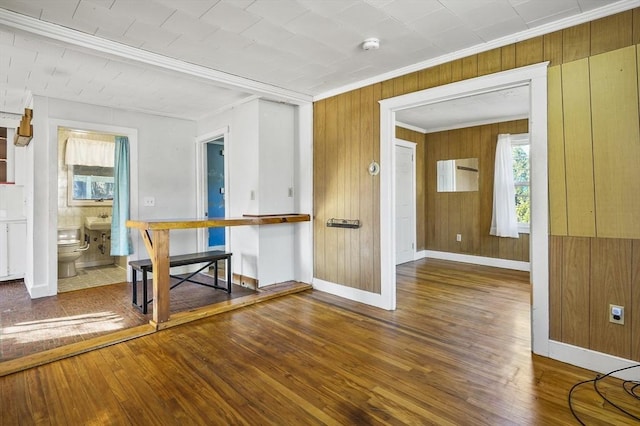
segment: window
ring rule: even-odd
[[[114,171],[113,167],[86,166],[80,165],[68,166],[69,173],[68,180],[68,206],[94,206],[98,202],[104,203],[104,205],[112,205],[114,190]]]
[[[530,223],[530,149],[529,134],[518,134],[512,136],[513,173],[514,177],[516,205],[516,212],[519,228],[519,232],[528,234]]]

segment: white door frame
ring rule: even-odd
[[[49,119],[49,127],[50,143],[55,143],[55,162],[57,171],[58,151],[58,128],[64,128],[95,133],[118,135],[127,137],[129,141],[129,147],[130,179],[129,184],[130,218],[139,218],[138,173],[138,129],[134,128],[90,122],[61,119]],[[133,251],[131,255],[127,256],[127,263],[140,257],[140,247],[143,247],[142,240],[138,232],[134,229],[130,229]],[[54,285],[57,293],[57,269],[50,272],[50,287]],[[132,277],[130,268],[126,268],[126,275],[127,281],[131,281]],[[52,218],[53,216],[57,225],[58,217],[58,210],[57,207],[53,210]],[[56,188],[55,193],[57,198],[57,179],[53,184]],[[55,247],[57,247],[57,234],[55,236]],[[57,250],[55,256],[57,260]]]
[[[532,336],[532,349],[534,353],[549,356],[549,305],[548,228],[547,111],[547,72],[548,62],[537,64],[432,88],[380,101],[380,117],[381,121],[380,138],[380,236],[381,262],[381,288],[380,307],[390,310],[396,309],[395,244],[395,202],[395,189],[393,180],[395,160],[395,152],[393,146],[396,112],[405,109],[517,86],[528,85],[530,92],[530,105],[529,128],[531,139],[531,176],[532,180],[530,249],[532,296],[531,318]]]
[[[400,146],[406,148],[411,149],[412,159],[412,182],[411,203],[412,207],[411,230],[413,253],[412,260],[415,260],[417,247],[416,224],[416,185],[417,181],[416,174],[416,164],[417,160],[416,155],[416,143],[395,138],[395,146]],[[394,178],[393,186],[395,189],[396,185],[395,178],[396,180],[395,160],[394,158],[394,169],[393,180]]]
[[[207,208],[207,143],[223,138],[223,147],[225,154],[229,152],[228,146],[229,142],[229,127],[225,126],[212,132],[196,137],[196,174],[197,178],[196,187],[196,206],[198,219],[206,219],[205,212]],[[225,208],[225,216],[228,212],[230,207],[230,198],[229,165],[228,154],[224,155]],[[206,251],[208,247],[208,228],[197,228],[197,251]],[[230,251],[230,232],[229,227],[225,227],[225,251]]]

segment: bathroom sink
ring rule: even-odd
[[[85,219],[85,227],[91,230],[111,230],[111,216],[106,217],[102,217],[94,216],[96,217],[87,216]]]

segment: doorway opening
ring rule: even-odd
[[[199,219],[227,217],[229,209],[229,169],[228,156],[224,154],[228,151],[228,128],[226,127],[217,131],[204,135],[197,140],[197,210]],[[229,251],[230,232],[228,227],[198,228],[197,233],[197,251],[220,250]]]
[[[396,139],[395,144],[396,160],[395,164],[396,214],[396,257],[395,261],[397,265],[415,260],[416,236],[416,144],[412,142]]]
[[[206,162],[207,178],[207,209],[206,216],[210,218],[221,218],[225,217],[225,180],[224,157],[224,139],[220,138],[206,143],[207,158]],[[226,243],[225,232],[225,228],[208,228],[207,245],[209,250],[224,250]]]
[[[108,164],[111,159],[106,159],[106,154],[98,149],[106,144],[115,144],[115,136],[126,136],[129,140],[129,154],[131,159],[137,159],[137,132],[133,129],[123,128],[87,123],[64,121],[57,121],[52,124],[57,136],[58,209],[56,215],[57,280],[55,282],[57,293],[126,282],[128,256],[111,256],[111,226],[113,190],[116,184],[112,166]],[[86,151],[83,155],[96,149],[102,153],[92,160],[90,165],[73,160],[67,161],[67,149],[71,139],[75,148]],[[138,162],[130,161],[130,180],[129,185],[130,215],[137,211],[137,181],[135,169]],[[135,251],[136,241],[132,239]]]
[[[380,137],[380,160],[382,172],[388,167],[389,173],[381,173],[380,215],[381,277],[381,288],[380,307],[391,310],[396,309],[396,276],[395,272],[396,238],[396,213],[394,204],[388,200],[395,200],[395,170],[396,154],[393,143],[395,134],[396,112],[407,109],[504,89],[510,87],[527,86],[530,94],[529,132],[531,143],[531,227],[530,252],[532,295],[531,320],[532,349],[534,353],[548,356],[549,351],[548,250],[548,200],[547,177],[547,62],[445,85],[380,101],[381,132]]]

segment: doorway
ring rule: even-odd
[[[531,173],[531,244],[530,251],[532,295],[531,323],[532,349],[534,353],[548,356],[549,352],[548,224],[547,153],[547,121],[546,117],[547,99],[547,63],[541,63],[420,91],[380,101],[381,132],[380,137],[380,161],[382,171],[386,165],[394,168],[396,155],[393,142],[397,111],[454,99],[460,99],[470,96],[522,85],[528,86],[530,97],[530,114],[529,118],[532,166]],[[380,307],[392,310],[396,308],[396,278],[395,274],[396,216],[394,207],[388,200],[395,200],[395,188],[393,184],[394,171],[387,174],[381,174],[380,214],[381,278],[381,288]]]
[[[415,216],[416,216],[415,167],[415,158],[416,144],[398,139],[395,143],[396,160],[395,165],[396,213],[396,265],[397,265],[415,260],[416,223]]]
[[[197,218],[204,219],[218,217],[227,217],[229,210],[229,170],[228,155],[229,131],[228,126],[216,131],[203,135],[196,140],[197,146],[196,154],[197,178]],[[230,232],[228,227],[221,228],[197,228],[197,251],[218,250],[224,250],[229,251]]]
[[[130,280],[130,273],[127,269],[128,256],[110,256],[110,226],[112,214],[112,205],[105,199],[76,199],[76,182],[91,181],[91,187],[97,191],[110,189],[113,185],[113,175],[78,174],[74,167],[65,164],[66,144],[69,138],[77,138],[88,141],[113,142],[116,135],[126,136],[129,141],[130,169],[129,195],[130,201],[130,217],[137,215],[137,130],[129,128],[103,125],[94,123],[59,120],[52,120],[50,131],[56,134],[57,146],[55,161],[59,178],[56,182],[58,205],[55,216],[56,225],[54,251],[59,262],[60,247],[57,243],[60,229],[66,230],[62,235],[71,235],[70,249],[76,250],[72,242],[77,241],[78,250],[85,248],[74,262],[77,269],[76,275],[60,278],[58,274],[60,266],[53,270],[56,279],[51,282],[55,285],[55,293],[82,289],[123,282]],[[135,253],[139,244],[139,239],[132,235],[132,244]],[[87,222],[87,218],[100,219],[100,223]]]
[[[206,163],[207,177],[207,209],[206,216],[210,218],[220,218],[225,217],[225,183],[224,160],[224,139],[220,138],[206,143],[207,159]],[[218,228],[208,228],[207,246],[209,250],[224,250],[225,246],[225,228],[216,227]]]

